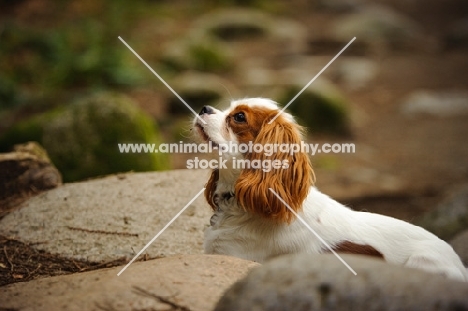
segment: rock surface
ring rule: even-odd
[[[0,215],[2,215],[2,211],[14,206],[31,195],[59,186],[62,182],[62,178],[60,173],[50,160],[45,150],[39,144],[32,142],[20,145],[15,145],[13,152],[0,154],[0,204],[1,208]]]
[[[468,228],[468,185],[463,185],[454,190],[439,204],[435,210],[427,213],[420,219],[416,220],[416,224],[428,230],[436,235],[440,238],[446,240],[450,239],[460,232]]]
[[[290,255],[277,258],[250,272],[247,277],[233,285],[224,295],[218,303],[215,310],[231,311],[244,310],[260,311],[279,310],[409,310],[417,311],[438,310],[468,310],[468,284],[451,281],[437,275],[428,274],[414,269],[403,268],[387,264],[382,261],[354,255],[343,255],[342,258],[357,272],[356,276],[349,270],[332,254],[322,255],[304,255]]]
[[[176,170],[156,173],[122,174],[84,182],[67,184],[30,199],[19,209],[11,213],[0,221],[0,234],[26,242],[34,243],[34,247],[69,258],[98,262],[114,260],[123,257],[131,259],[201,190],[208,179],[209,171],[197,170]],[[209,221],[211,210],[206,203],[204,198],[201,194],[145,252],[149,258],[178,254],[203,253],[203,232]]]
[[[225,290],[234,282],[245,275],[247,271],[258,264],[232,257],[208,255],[179,255],[174,257],[135,263],[128,267],[121,275],[117,276],[122,267],[101,270],[77,274],[35,280],[27,283],[17,283],[4,287],[0,292],[1,310],[103,310],[124,311],[135,310],[212,310],[216,302]],[[170,303],[163,303],[164,299]]]

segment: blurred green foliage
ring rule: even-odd
[[[69,88],[91,87],[96,88],[126,86],[134,85],[143,81],[141,71],[134,67],[130,67],[129,63],[124,59],[128,50],[115,48],[116,35],[111,38],[105,27],[102,27],[97,21],[86,20],[75,24],[69,25],[49,31],[39,31],[22,27],[12,24],[6,26],[0,37],[0,58],[3,60],[0,64],[0,108],[7,108],[31,100],[36,100],[42,97],[51,98],[55,92]]]
[[[52,27],[45,25],[39,27],[16,20],[12,17],[3,21],[0,25],[0,92],[0,109],[10,108],[23,104],[46,102],[51,106],[63,96],[84,89],[98,89],[124,87],[143,83],[144,68],[133,66],[134,62],[130,61],[128,51],[122,47],[117,38],[133,20],[132,15],[143,3],[131,3],[123,1],[110,1],[100,0],[91,5],[89,0],[79,4],[82,8],[72,1],[59,1],[50,3],[58,15],[51,18],[56,25]],[[68,19],[61,17],[62,10],[66,12],[74,5],[84,12],[76,12]]]

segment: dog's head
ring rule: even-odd
[[[285,112],[281,113],[276,103],[271,100],[262,98],[252,98],[233,101],[228,109],[221,111],[209,106],[203,107],[198,116],[194,121],[195,135],[204,142],[210,142],[222,150],[224,155],[241,162],[232,163],[240,172],[234,185],[234,194],[237,200],[246,211],[279,221],[289,222],[294,219],[294,215],[290,212],[285,203],[295,211],[299,211],[313,183],[313,172],[308,155],[296,149],[302,142],[302,129],[295,121],[291,115]],[[219,171],[215,170],[212,174],[205,192],[208,201],[215,210],[215,207],[211,200],[217,185]],[[281,200],[272,192],[270,188],[278,194]]]

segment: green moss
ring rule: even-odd
[[[158,129],[150,117],[140,110],[129,98],[119,95],[107,93],[101,93],[83,99],[64,108],[47,113],[16,125],[0,139],[0,147],[33,140],[38,141],[44,146],[53,162],[61,172],[65,181],[73,181],[96,176],[127,171],[144,171],[168,169],[168,159],[164,154],[150,153],[119,153],[118,143],[159,143]]]
[[[205,72],[221,72],[231,69],[232,65],[231,57],[223,45],[207,38],[201,38],[194,41],[192,40],[176,42],[167,50],[161,60],[161,62],[169,71],[180,72],[187,70],[193,70]]]
[[[298,120],[301,125],[305,126],[313,133],[321,133],[337,135],[348,135],[350,131],[349,124],[349,113],[344,100],[340,95],[332,91],[322,92],[311,90],[306,90],[287,108]],[[285,106],[301,89],[292,87],[285,91],[278,101]]]

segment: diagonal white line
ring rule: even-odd
[[[284,112],[287,107],[303,93],[323,72],[341,55],[352,43],[356,38],[355,36],[336,56],[331,60],[329,62],[319,73],[317,73],[315,77],[310,80],[308,84],[302,88],[302,89],[295,97],[290,100],[288,104],[283,107],[273,119],[268,122],[268,124],[271,124],[280,114]]]
[[[173,223],[190,205],[205,189],[204,187],[201,191],[194,196],[180,212],[175,215],[173,219],[166,224],[164,228],[160,230],[152,240],[145,245],[142,250],[141,249],[135,257],[116,275],[119,276],[138,258],[155,240]]]
[[[333,253],[356,277],[357,273],[330,247],[328,243],[327,243],[311,228],[307,222],[294,211],[272,188],[269,188],[270,191],[288,208],[297,218],[301,223],[305,226]]]
[[[185,104],[185,105],[199,120],[203,122],[203,124],[207,124],[206,123],[189,105],[185,102],[183,98],[178,95],[170,86],[170,85],[163,80],[161,76],[152,69],[135,51],[119,36],[118,35],[118,39],[136,56],[153,74],[171,91],[181,102]]]

